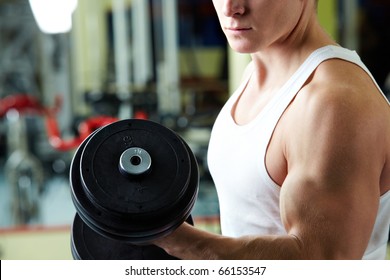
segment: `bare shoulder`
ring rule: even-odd
[[[316,94],[311,94],[310,97],[318,98],[322,101],[329,101],[331,104],[336,105],[342,101],[346,102],[350,105],[354,105],[359,107],[363,107],[370,111],[375,107],[376,111],[381,108],[383,114],[390,114],[389,106],[369,75],[360,67],[352,63],[337,59],[333,59],[322,63],[317,69],[313,75],[311,80],[303,91],[309,91]],[[361,106],[363,102],[366,106]]]
[[[303,87],[296,100],[296,105],[300,110],[305,109],[306,114],[312,118],[305,118],[306,121],[315,120],[317,125],[325,124],[344,127],[346,122],[350,125],[355,125],[361,128],[370,129],[369,131],[377,130],[381,132],[382,138],[387,137],[390,142],[390,107],[386,99],[380,92],[368,74],[358,66],[352,63],[337,59],[333,59],[325,62],[320,65],[305,86]],[[331,123],[326,122],[331,120]]]
[[[363,168],[382,171],[382,189],[390,189],[390,106],[367,73],[357,65],[337,59],[322,63],[299,93],[287,112],[289,116],[286,120],[286,134],[293,137],[288,138],[286,146],[290,156],[289,165],[299,162],[306,162],[311,166],[307,168],[316,168],[311,157],[315,157],[323,173],[323,166],[331,166],[335,161],[343,162],[344,166],[351,166],[350,162],[366,162],[355,169],[357,173],[361,166]],[[306,160],[305,155],[311,155]]]

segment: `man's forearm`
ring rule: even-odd
[[[302,248],[298,239],[293,236],[286,235],[284,236],[250,236],[238,238],[231,238],[203,231],[195,228],[189,225],[185,224],[172,234],[155,242],[155,244],[161,247],[170,254],[181,259],[197,259],[201,260],[212,259],[297,259],[303,259]]]

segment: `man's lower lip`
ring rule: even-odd
[[[252,30],[249,28],[244,28],[242,29],[226,29],[230,32],[237,33],[246,32]]]

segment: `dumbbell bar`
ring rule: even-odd
[[[197,198],[199,178],[198,168],[195,157],[186,143],[173,131],[154,122],[143,120],[124,120],[110,124],[95,131],[80,145],[73,158],[70,171],[71,195],[77,212],[72,229],[72,252],[75,259],[136,259],[150,259],[173,258],[153,245],[144,245],[170,233],[186,220],[191,220],[190,213]],[[113,255],[113,247],[117,252]]]

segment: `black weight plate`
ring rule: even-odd
[[[81,179],[90,200],[103,211],[114,212],[118,214],[131,214],[134,218],[138,213],[142,216],[149,212],[163,211],[174,206],[179,201],[186,190],[190,172],[190,165],[188,152],[182,143],[174,132],[153,122],[140,120],[125,120],[108,125],[93,135],[86,145],[83,152],[80,165]],[[147,151],[152,159],[152,165],[150,173],[146,176],[123,176],[118,167],[120,157],[124,151],[132,147],[138,147]]]
[[[85,148],[90,143],[90,139],[98,133],[96,132],[84,141],[77,151],[72,162],[70,177],[72,194],[72,198],[78,212],[85,223],[95,231],[110,238],[128,241],[136,243],[141,243],[149,241],[159,236],[165,235],[172,231],[184,221],[189,215],[195,201],[197,194],[199,178],[197,164],[194,156],[184,141],[177,136],[175,139],[184,146],[190,159],[188,163],[190,167],[191,171],[187,173],[188,181],[186,186],[182,187],[185,191],[182,190],[181,197],[169,206],[164,206],[166,211],[159,210],[152,212],[131,214],[125,213],[126,215],[112,211],[104,211],[99,207],[96,206],[96,202],[92,203],[87,195],[80,177],[80,160],[86,155]],[[101,129],[97,132],[101,133],[103,129]],[[116,203],[115,199],[112,203]]]
[[[77,260],[174,260],[176,258],[168,254],[162,249],[154,245],[140,246],[133,245],[124,242],[107,238],[97,233],[86,225],[76,213],[72,227],[71,236],[71,249],[73,258]]]
[[[170,233],[186,220],[191,224],[193,224],[192,220],[188,218],[196,200],[198,192],[199,176],[197,163],[194,155],[190,151],[191,167],[191,172],[190,181],[185,194],[177,204],[176,211],[154,219],[145,219],[141,221],[132,221],[128,219],[124,220],[123,219],[117,220],[115,216],[108,216],[95,209],[85,195],[79,195],[78,200],[74,200],[78,206],[78,212],[82,219],[86,223],[98,233],[112,239],[131,242],[135,244],[148,242],[158,237],[164,236]],[[109,224],[101,221],[111,221],[115,220],[115,223]],[[78,161],[79,154],[76,154],[74,163]],[[189,148],[185,142],[183,143],[188,150]],[[77,181],[75,179],[73,186]]]

